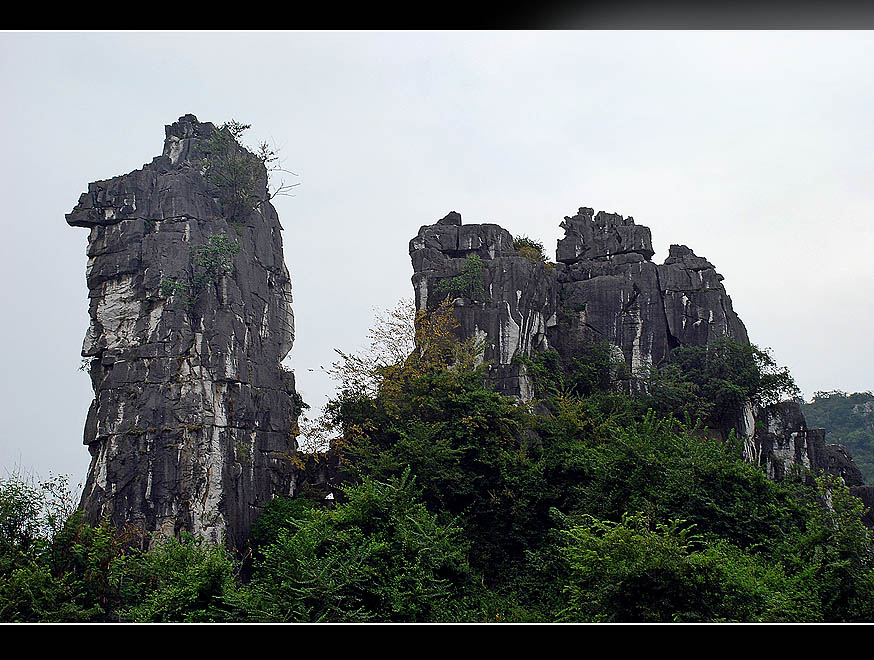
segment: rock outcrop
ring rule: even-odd
[[[294,331],[290,277],[284,261],[280,222],[267,192],[267,173],[262,162],[232,140],[216,141],[218,128],[187,114],[168,127],[162,155],[130,174],[92,183],[66,219],[71,226],[89,228],[87,277],[91,321],[81,353],[89,362],[95,397],[87,416],[84,438],[92,457],[81,505],[92,523],[107,515],[115,525],[132,524],[144,531],[168,535],[187,530],[213,541],[241,547],[261,507],[275,495],[289,495],[294,489],[295,422],[300,410],[292,373],[279,365],[293,345]],[[245,176],[235,188],[205,175],[209,154],[215,167],[240,167]],[[218,154],[230,160],[219,164]]]
[[[417,310],[423,310],[438,303],[444,296],[435,289],[440,283],[460,276],[469,263],[478,264],[475,276],[482,285],[482,294],[455,297],[455,317],[460,321],[460,333],[465,337],[488,338],[484,358],[489,364],[489,376],[498,392],[528,400],[532,394],[523,366],[513,358],[519,355],[530,355],[532,350],[548,348],[547,327],[556,323],[557,297],[554,274],[546,264],[534,262],[516,254],[512,237],[505,229],[493,224],[461,225],[461,215],[452,212],[434,225],[422,227],[409,246],[414,269],[413,282]]]
[[[746,329],[733,310],[731,301],[722,284],[722,277],[707,260],[697,256],[686,246],[672,244],[667,260],[661,266],[652,262],[653,250],[649,228],[634,224],[633,218],[581,208],[576,216],[564,219],[565,237],[558,242],[556,271],[560,302],[560,322],[551,333],[550,340],[560,354],[570,357],[578,353],[579,345],[598,340],[607,340],[619,349],[634,375],[662,362],[673,348],[682,345],[704,345],[724,335],[743,343],[748,341]]]
[[[850,494],[861,499],[867,510],[862,521],[869,527],[874,528],[874,486],[865,484],[861,471],[844,445],[826,443],[826,430],[819,428],[809,428],[799,404],[791,400],[755,410],[753,422],[754,428],[749,429],[744,425],[739,425],[739,431],[746,435],[744,455],[745,459],[761,466],[772,479],[781,480],[797,469],[808,470],[813,474],[822,473],[839,477],[850,490]]]
[[[472,254],[482,259],[482,296],[456,296],[454,303],[463,336],[489,336],[485,359],[490,362],[489,376],[498,391],[527,400],[533,394],[524,369],[515,358],[531,355],[532,351],[554,348],[564,357],[578,356],[581,346],[603,339],[614,345],[634,373],[660,363],[678,345],[702,345],[722,336],[748,342],[746,329],[733,310],[731,302],[713,265],[684,246],[673,245],[666,263],[658,266],[650,260],[654,253],[649,228],[635,224],[633,219],[580,207],[578,214],[561,222],[566,236],[558,241],[556,265],[535,261],[517,254],[510,233],[495,224],[462,225],[460,214],[453,212],[433,225],[423,226],[410,245],[417,310],[426,309],[445,297],[436,288],[441,282],[459,275]]]
[[[848,487],[863,486],[862,474],[843,445],[825,444],[825,429],[808,429],[799,403],[787,401],[758,410],[755,416],[756,427],[748,436],[746,455],[749,461],[762,465],[772,479],[781,480],[794,468],[798,466],[840,476]]]
[[[635,224],[632,218],[581,207],[576,215],[560,223],[566,235],[558,241],[555,265],[527,258],[516,252],[512,235],[496,224],[463,225],[459,214],[454,211],[433,225],[422,226],[410,243],[416,306],[419,311],[432,308],[448,297],[452,300],[461,338],[477,337],[485,340],[488,378],[497,391],[528,401],[534,394],[524,365],[517,359],[552,347],[565,360],[580,356],[587,345],[605,340],[630,368],[630,387],[637,387],[652,367],[661,364],[677,346],[703,346],[723,337],[749,344],[749,337],[713,264],[684,245],[671,245],[664,264],[654,264],[650,228]],[[737,411],[735,428],[743,436],[745,459],[763,466],[772,478],[781,479],[796,465],[841,476],[850,487],[861,488],[861,474],[844,448],[825,444],[823,429],[808,429],[798,405],[790,402],[761,409],[749,405]],[[454,290],[444,284],[470,270],[471,258],[479,259],[477,292]]]

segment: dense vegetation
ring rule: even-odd
[[[549,352],[528,363],[539,397],[532,406],[521,405],[484,386],[481,346],[455,339],[450,304],[445,303],[432,314],[414,319],[418,348],[409,354],[391,343],[403,315],[394,316],[387,332],[375,332],[368,359],[341,354],[341,391],[327,408],[324,428],[333,429],[333,446],[352,478],[333,505],[303,498],[274,500],[254,527],[249,552],[242,558],[189,537],[159,541],[147,552],[139,550],[132,531],[85,525],[50,483],[45,489],[15,478],[0,483],[0,621],[351,621],[871,621],[874,617],[874,559],[871,533],[861,523],[862,506],[841,483],[824,478],[773,483],[759,467],[743,462],[734,436],[715,442],[701,427],[724,418],[722,407],[738,396],[766,399],[792,390],[791,379],[759,350],[725,343],[708,350],[678,352],[671,366],[654,375],[645,393],[626,394],[617,384],[628,378],[605,347],[594,345],[589,353],[567,364]]]
[[[874,393],[870,392],[848,394],[841,391],[815,392],[811,402],[801,406],[809,427],[827,429],[827,442],[846,446],[862,473],[866,484],[874,484]]]

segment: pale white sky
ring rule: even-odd
[[[663,261],[670,243],[684,243],[715,264],[754,343],[772,348],[779,363],[788,365],[806,396],[818,390],[862,391],[874,388],[871,329],[874,321],[874,32],[651,32],[0,33],[3,233],[0,249],[0,342],[4,356],[0,381],[0,477],[18,467],[45,476],[51,471],[84,478],[90,456],[80,440],[91,393],[89,378],[77,368],[87,322],[86,230],[67,227],[64,218],[91,181],[130,172],[162,152],[163,127],[187,112],[216,123],[232,118],[252,124],[248,143],[269,139],[281,146],[286,167],[299,175],[295,196],[276,199],[294,288],[297,338],[290,360],[304,398],[318,409],[334,387],[318,370],[334,359],[333,348],[361,348],[375,308],[390,308],[412,293],[407,245],[418,229],[457,209],[466,222],[492,222],[539,239],[553,252],[561,220],[583,206],[630,215],[652,230],[657,261]]]

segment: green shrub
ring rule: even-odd
[[[294,522],[306,518],[315,505],[312,501],[302,497],[291,498],[285,497],[279,497],[270,501],[256,521],[252,528],[251,539],[252,546],[258,551],[276,542],[281,531],[293,528]]]
[[[240,143],[241,135],[252,126],[232,120],[221,125],[202,143],[201,148],[204,154],[201,164],[204,179],[210,184],[213,193],[221,202],[224,214],[230,222],[243,220],[268,197],[265,161],[243,147]]]
[[[455,526],[442,524],[420,502],[412,479],[408,472],[384,482],[368,479],[346,491],[346,502],[333,509],[310,509],[301,517],[288,518],[288,528],[280,529],[276,542],[264,549],[265,559],[258,567],[254,582],[261,609],[274,621],[325,622],[374,621],[399,622],[457,620],[466,616],[459,606],[472,586],[465,556],[467,550]]]
[[[209,284],[216,284],[222,276],[230,273],[233,269],[233,258],[240,250],[240,244],[223,233],[211,236],[203,243],[193,248],[191,262],[194,274],[193,281],[193,288],[195,295]]]
[[[631,515],[625,514],[618,523],[587,516],[585,522],[566,531],[567,543],[563,551],[571,573],[566,591],[569,602],[561,618],[571,621],[659,622],[676,621],[788,621],[818,620],[815,600],[801,580],[788,578],[780,566],[746,553],[724,541],[706,542],[686,521],[675,519],[664,523],[652,520],[642,512]]]
[[[630,374],[629,369],[621,354],[613,344],[606,340],[586,343],[579,348],[579,355],[564,361],[556,350],[539,351],[530,356],[517,356],[516,360],[525,365],[526,371],[533,380],[536,396],[545,400],[558,396],[570,396],[585,397],[600,392],[617,391],[617,386],[628,381]]]
[[[207,286],[217,284],[224,275],[230,274],[233,270],[233,258],[240,250],[240,244],[226,234],[222,233],[211,236],[203,243],[194,247],[191,252],[190,264],[191,276],[191,283],[179,281],[175,278],[167,278],[162,280],[159,291],[161,296],[168,299],[174,297],[183,302],[190,311],[194,309],[201,293]]]
[[[546,263],[548,260],[544,252],[544,247],[542,243],[523,235],[514,238],[514,247],[518,256],[524,257],[535,263]]]
[[[222,545],[214,546],[189,534],[183,534],[180,539],[172,538],[163,539],[150,551],[138,556],[135,564],[128,566],[128,580],[134,584],[128,586],[128,600],[134,603],[119,610],[121,620],[140,622],[209,622],[232,621],[246,618],[245,597],[236,581],[238,563]]]
[[[650,394],[649,404],[655,409],[682,417],[686,411],[694,418],[718,428],[728,428],[747,401],[763,406],[798,397],[800,392],[786,367],[778,368],[770,353],[753,345],[737,342],[726,336],[705,346],[679,346],[671,352],[670,359],[661,369],[652,373],[647,388]]]
[[[435,287],[437,294],[446,295],[451,298],[464,297],[475,299],[483,294],[484,288],[480,275],[486,266],[478,255],[474,254],[468,257],[459,275],[449,279],[440,280]]]

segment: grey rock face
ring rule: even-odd
[[[564,357],[579,355],[581,346],[604,339],[616,346],[634,373],[661,362],[673,348],[682,344],[704,344],[723,335],[747,342],[746,329],[732,309],[730,301],[713,266],[684,247],[674,245],[665,265],[654,265],[650,229],[635,224],[632,218],[581,208],[576,216],[564,218],[565,237],[558,241],[556,265],[537,263],[515,253],[512,236],[495,224],[462,225],[460,215],[454,211],[435,224],[422,226],[410,245],[417,310],[431,307],[444,297],[436,288],[439,282],[458,275],[471,254],[479,256],[485,267],[481,276],[483,296],[455,298],[454,304],[463,337],[489,337],[485,359],[491,363],[489,374],[498,391],[528,399],[532,393],[523,367],[513,358],[553,347]]]
[[[635,224],[632,217],[625,218],[617,214],[612,214],[601,211],[594,215],[594,210],[583,206],[574,217],[566,217],[560,225],[566,232],[565,237],[558,241],[556,261],[569,264],[584,260],[608,259],[621,254],[638,254],[649,260],[654,253],[651,242],[651,236],[649,228]]]
[[[551,339],[559,352],[568,358],[578,353],[581,344],[604,339],[618,347],[634,375],[664,361],[673,348],[682,345],[703,345],[725,335],[743,343],[748,341],[746,330],[732,308],[731,300],[721,283],[722,278],[708,261],[696,256],[688,247],[673,245],[665,264],[657,265],[650,260],[653,254],[650,229],[634,224],[633,218],[581,208],[576,216],[564,220],[565,237],[558,241],[560,320]]]
[[[512,236],[495,224],[462,225],[460,215],[454,211],[433,225],[424,225],[409,243],[417,310],[431,309],[447,297],[439,283],[459,275],[472,254],[482,259],[482,294],[455,296],[453,303],[461,338],[477,337],[486,340],[485,360],[489,363],[488,378],[498,392],[528,400],[534,395],[524,367],[515,358],[553,347],[565,360],[582,354],[585,345],[606,339],[629,366],[632,374],[642,375],[667,358],[671,350],[682,345],[705,345],[725,336],[749,344],[747,330],[735,311],[714,265],[684,245],[671,245],[665,264],[654,264],[650,229],[635,224],[632,218],[583,208],[560,224],[566,235],[557,242],[556,265],[536,263],[515,253]],[[808,429],[798,405],[789,402],[758,410],[750,404],[737,412],[735,428],[743,436],[745,459],[763,466],[773,479],[782,479],[796,465],[839,475],[851,486],[862,484],[859,470],[843,447],[825,444],[823,429]]]
[[[267,194],[267,173],[259,163],[253,182],[254,200],[230,219],[221,193],[202,176],[202,156],[215,127],[187,114],[168,127],[162,155],[130,174],[92,183],[66,219],[71,226],[89,228],[87,277],[91,321],[81,354],[90,359],[90,372],[95,395],[86,421],[84,441],[92,456],[82,503],[90,522],[107,515],[115,525],[132,524],[144,531],[173,534],[185,529],[215,542],[241,546],[262,506],[274,496],[291,494],[295,480],[291,460],[297,446],[292,431],[298,413],[293,374],[280,367],[295,338],[290,277],[284,262],[279,220]],[[255,158],[240,148],[240,157]]]
[[[410,242],[410,253],[414,268],[413,282],[417,311],[436,306],[447,296],[438,292],[439,283],[460,275],[472,256],[478,257],[483,265],[479,278],[483,291],[476,295],[459,295],[454,298],[454,313],[461,326],[459,330],[461,336],[487,340],[484,360],[490,363],[489,375],[497,391],[527,400],[532,396],[530,384],[522,366],[513,359],[518,355],[530,355],[532,350],[548,348],[547,327],[556,322],[557,290],[554,284],[554,274],[547,266],[516,255],[512,237],[505,229],[493,224],[462,225],[460,214],[453,212],[433,225],[423,226]]]
[[[727,336],[743,344],[749,341],[745,327],[733,310],[731,300],[721,283],[724,279],[706,259],[696,256],[692,250],[682,245],[670,245],[668,258],[658,269],[659,279],[664,298],[664,305],[669,335],[677,345],[704,345],[720,337]]]
[[[755,423],[753,427],[744,431],[747,439],[744,455],[747,461],[761,465],[769,476],[776,480],[782,480],[796,467],[812,469],[828,466],[823,429],[808,429],[799,405],[793,402],[783,402],[754,412]]]
[[[786,401],[754,411],[755,424],[753,429],[747,430],[744,457],[750,462],[761,465],[772,479],[781,480],[799,468],[841,477],[853,494],[861,497],[864,492],[870,497],[870,486],[865,486],[861,472],[844,446],[835,444],[825,444],[825,429],[809,429],[799,404],[791,401]]]
[[[590,342],[605,340],[616,346],[634,373],[638,373],[661,361],[676,344],[670,341],[656,265],[637,254],[625,254],[615,258],[579,261],[558,267],[558,280],[560,304],[559,323],[551,330],[550,339],[562,357],[569,358],[580,354],[580,347]]]

